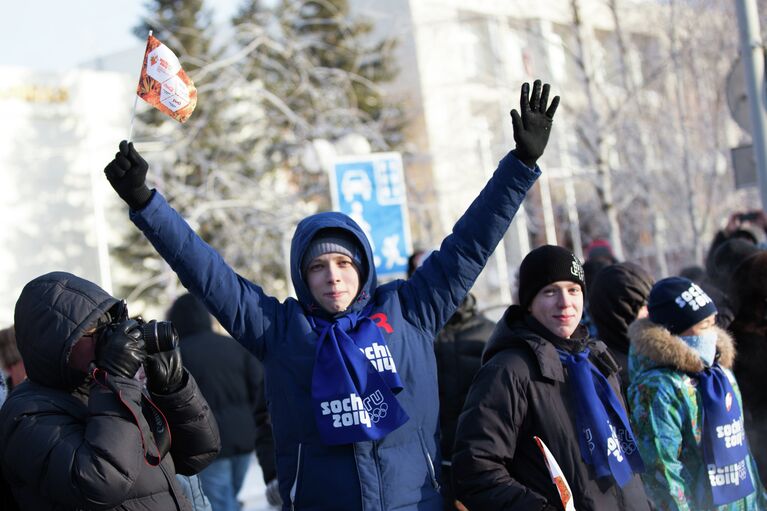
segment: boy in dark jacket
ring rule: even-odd
[[[324,212],[304,219],[297,227],[291,246],[291,277],[297,296],[282,303],[233,271],[213,248],[205,244],[159,194],[144,185],[148,166],[131,145],[123,142],[113,162],[104,170],[111,184],[131,208],[131,217],[191,292],[202,300],[227,331],[264,363],[270,415],[273,421],[280,493],[286,509],[325,510],[442,510],[439,492],[438,401],[433,339],[460,304],[504,234],[525,195],[538,176],[537,160],[546,146],[558,97],[547,108],[549,87],[536,80],[531,97],[528,83],[522,86],[521,114],[512,111],[516,149],[502,160],[497,171],[436,252],[408,281],[399,280],[378,286],[369,242],[360,227],[345,214]]]
[[[0,461],[4,475],[22,510],[47,510],[106,509],[167,511],[191,509],[176,480],[175,474],[191,475],[201,470],[215,458],[220,447],[217,425],[193,378],[183,369],[178,349],[148,355],[137,321],[128,319],[125,304],[92,283],[68,273],[56,272],[37,277],[25,286],[17,302],[15,312],[16,337],[28,378],[13,390],[0,411]],[[135,376],[144,363],[149,396],[144,395],[144,386]]]
[[[584,327],[579,325],[583,308],[584,274],[581,265],[572,253],[561,247],[546,245],[531,251],[522,261],[519,272],[519,305],[510,306],[496,328],[483,356],[483,365],[474,381],[458,424],[453,459],[454,484],[457,497],[468,509],[516,511],[562,510],[569,501],[578,511],[626,510],[650,510],[638,473],[642,469],[616,376],[618,368],[603,342],[589,341]],[[556,483],[535,437],[541,439],[556,460],[569,489],[561,479]]]

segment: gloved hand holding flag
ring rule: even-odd
[[[192,81],[183,70],[177,57],[170,49],[153,36],[150,31],[148,38],[139,83],[137,89],[137,95],[154,107],[181,123],[185,122],[191,115],[196,105],[197,99],[197,91]]]

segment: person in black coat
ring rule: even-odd
[[[649,505],[638,473],[642,470],[616,377],[618,367],[603,342],[588,340],[585,327],[579,325],[583,306],[584,272],[577,258],[564,248],[547,245],[533,250],[523,260],[519,273],[519,305],[510,306],[497,326],[483,355],[483,364],[473,383],[458,423],[453,458],[454,487],[459,500],[469,510],[540,511],[561,510],[568,501],[579,511],[626,510],[649,511]],[[559,465],[569,489],[560,476],[557,484],[535,436],[544,442]]]
[[[753,456],[757,464],[761,481],[767,481],[767,389],[764,384],[764,372],[767,365],[767,252],[761,251],[745,261],[734,274],[732,285],[732,293],[736,314],[730,328],[737,344],[738,351],[733,370],[740,387],[743,401],[744,424]]]
[[[202,302],[191,294],[183,294],[173,303],[166,316],[176,328],[180,337],[180,347],[186,367],[195,378],[218,423],[222,447],[218,458],[201,473],[200,477],[206,496],[211,500],[213,511],[238,509],[237,496],[242,486],[250,461],[250,455],[255,448],[262,470],[265,485],[276,480],[276,474],[271,426],[264,397],[264,376],[260,363],[238,343],[229,337],[214,332],[210,315]],[[215,356],[211,356],[210,346],[216,346]]]
[[[441,491],[443,498],[443,508],[447,511],[456,509],[454,492],[452,486],[452,464],[451,460],[457,422],[473,379],[481,365],[482,354],[495,326],[495,324],[477,311],[476,298],[469,292],[457,310],[436,337],[434,346],[437,368],[440,409],[439,417],[440,427],[440,446],[442,454]],[[421,265],[431,252],[418,250],[408,258],[408,279],[412,276],[417,267]]]
[[[23,288],[15,309],[16,340],[29,378],[14,389],[0,410],[0,467],[21,509],[39,511],[51,510],[108,509],[154,511],[191,510],[174,475],[193,475],[206,467],[217,456],[220,446],[217,425],[192,376],[183,368],[180,352],[173,348],[150,356],[138,322],[128,318],[126,305],[94,284],[69,273],[53,272],[34,279]],[[146,388],[139,378],[142,364],[146,375]]]
[[[455,498],[452,486],[452,452],[458,420],[471,384],[481,365],[482,352],[496,325],[477,311],[475,298],[470,292],[459,308],[435,339],[435,353],[437,365],[440,405],[440,444],[443,458],[442,465],[442,490],[444,509],[455,510]]]
[[[589,296],[591,319],[597,331],[597,337],[605,343],[621,368],[619,373],[622,391],[625,397],[628,384],[628,353],[629,347],[628,326],[637,319],[647,316],[647,302],[654,280],[645,269],[635,263],[623,262],[605,267],[595,276],[590,287],[587,285]]]

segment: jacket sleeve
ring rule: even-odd
[[[678,391],[673,383],[665,378],[653,378],[638,384],[633,384],[629,388],[629,395],[631,403],[631,418],[640,454],[646,468],[642,479],[649,498],[658,509],[686,511],[691,511],[688,502],[695,502],[695,488],[688,487],[685,483],[685,467],[681,459],[683,440],[682,435],[683,423],[692,420],[687,414],[687,408],[682,398],[676,395]]]
[[[454,226],[451,234],[444,239],[439,249],[433,252],[405,283],[399,289],[404,316],[412,323],[435,335],[453,314],[472,286],[499,242],[503,237],[529,189],[540,174],[540,168],[531,169],[522,164],[513,154],[509,153],[500,162],[491,179]]]
[[[283,323],[276,320],[281,311],[281,305],[277,299],[269,296],[258,286],[237,274],[212,247],[203,241],[177,212],[171,207],[160,193],[155,191],[148,204],[141,211],[130,211],[131,219],[139,228],[161,256],[172,268],[186,288],[204,302],[209,310],[231,336],[260,358],[264,357],[265,337],[278,338],[272,330]]]
[[[124,501],[137,480],[145,462],[140,431],[130,411],[120,399],[140,409],[141,385],[133,380],[114,377],[112,381],[120,391],[119,397],[109,389],[96,385],[91,387],[86,417],[74,417],[66,412],[66,405],[59,407],[55,405],[56,396],[50,397],[51,406],[25,406],[23,413],[16,414],[11,428],[6,430],[5,448],[2,461],[9,483],[15,487],[23,486],[64,508],[97,510],[114,508]]]
[[[523,383],[513,375],[507,367],[495,364],[491,360],[481,368],[472,385],[458,424],[452,462],[455,492],[458,499],[469,509],[516,511],[539,510],[547,503],[546,498],[523,485],[512,476],[507,468],[514,458],[518,434],[527,411],[527,393]]]
[[[266,484],[277,477],[274,444],[271,420],[267,406],[265,394],[263,369],[257,361],[251,358],[252,362],[249,373],[249,390],[251,394],[255,423],[255,450],[257,459],[262,470],[263,479]]]
[[[179,391],[166,395],[152,394],[152,400],[160,409],[168,422],[171,433],[171,446],[170,453],[172,457],[178,474],[185,475],[193,475],[198,473],[216,459],[221,447],[218,425],[211,410],[192,376],[185,370],[187,382]]]

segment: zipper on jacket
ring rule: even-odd
[[[362,480],[359,468],[359,464],[357,460],[357,443],[352,443],[353,449],[355,466],[357,473],[358,478],[358,482],[360,489],[360,510],[364,510],[365,506],[364,505],[364,497],[362,489]]]
[[[295,511],[295,500],[298,482],[300,473],[301,461],[302,443],[298,443],[298,447],[297,462],[295,478],[289,494],[291,502],[291,510]]]
[[[440,486],[436,478],[435,468],[432,459],[430,455],[427,450],[426,456],[433,486],[436,490],[440,490]]]
[[[439,490],[440,486],[437,480],[435,467],[431,456],[426,445],[423,435],[422,431],[419,427],[418,431],[418,435],[421,445],[423,453],[426,459],[428,469],[432,484],[435,490]]]
[[[381,473],[381,464],[379,455],[378,450],[379,441],[372,441],[372,447],[375,465],[379,488],[379,498],[381,506],[381,509],[386,509],[385,505],[383,487],[383,483]]]
[[[158,465],[166,480],[168,484],[169,494],[176,505],[176,509],[182,510],[183,508],[180,502],[172,481],[171,480],[171,476],[174,482],[176,481],[176,477],[170,475],[166,469],[161,461]]]

